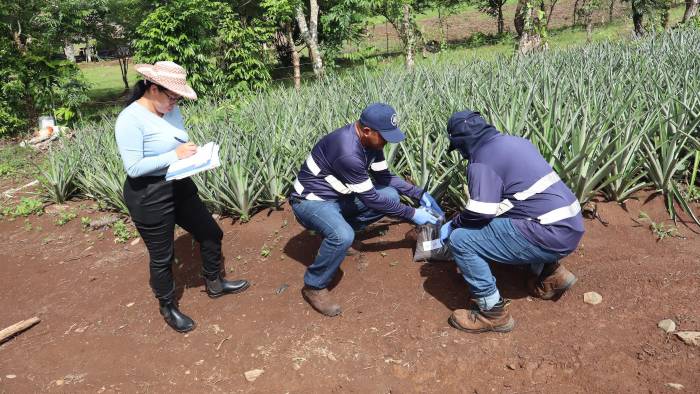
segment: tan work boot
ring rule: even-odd
[[[481,333],[491,331],[504,333],[512,331],[515,325],[515,321],[507,310],[505,302],[502,298],[494,307],[489,310],[483,311],[476,309],[470,310],[460,309],[453,312],[448,321],[451,326],[459,330],[471,333]]]
[[[542,273],[539,277],[532,277],[528,284],[530,295],[545,300],[557,300],[570,288],[576,283],[577,279],[571,272],[558,263],[546,265]]]
[[[327,316],[333,317],[341,313],[341,307],[331,299],[329,292],[326,288],[322,289],[316,289],[305,285],[302,289],[302,294],[305,300],[317,311]]]

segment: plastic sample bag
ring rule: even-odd
[[[453,258],[448,246],[440,240],[440,229],[444,222],[444,217],[439,217],[437,224],[427,224],[417,226],[417,242],[413,260],[416,261],[453,261]]]

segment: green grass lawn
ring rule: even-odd
[[[80,69],[90,86],[89,97],[95,101],[110,100],[124,92],[125,87],[123,82],[119,65],[115,62],[105,62],[104,64],[96,63],[85,65],[81,65]],[[127,76],[130,86],[134,84],[136,80],[136,75],[130,63]]]
[[[43,155],[32,148],[27,147],[23,147],[17,144],[2,144],[0,147],[0,179],[26,179],[38,176],[38,167],[43,159]]]
[[[122,80],[120,67],[117,62],[106,62],[102,63],[81,64],[80,68],[90,87],[88,94],[91,100],[82,110],[82,118],[93,119],[105,114],[113,113],[115,108],[119,108],[124,96],[128,94]],[[127,76],[131,88],[137,79],[137,75],[130,63]]]

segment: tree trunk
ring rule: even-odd
[[[318,22],[319,8],[317,0],[309,0],[310,7],[309,24],[309,32],[314,42],[318,44]]]
[[[123,53],[119,53],[119,57],[118,60],[120,68],[123,84],[124,82],[125,90],[129,90],[128,75],[128,63],[129,59],[128,54]]]
[[[687,0],[685,1],[686,7],[685,12],[682,21],[682,23],[687,23],[688,21],[696,16],[698,12],[698,8],[700,7],[700,0]]]
[[[579,0],[576,0],[574,4],[572,18],[572,25],[576,25],[577,18],[578,14],[579,4]]]
[[[520,38],[518,45],[518,54],[522,55],[526,55],[531,52],[541,49],[545,48],[542,44],[541,36],[537,34],[532,34],[525,31]]]
[[[403,27],[405,39],[406,61],[406,66],[408,69],[412,69],[414,65],[415,37],[413,33],[413,27],[411,24],[410,4],[403,4]]]
[[[543,11],[544,5],[543,1],[539,3],[539,8],[532,7],[528,8],[527,0],[525,0],[520,11],[516,10],[516,22],[519,15],[520,16],[522,25],[522,33],[519,38],[517,53],[521,55],[525,55],[533,51],[546,49],[546,43],[542,43],[542,38],[539,31],[545,21],[540,20],[536,14],[538,8]]]
[[[311,59],[314,73],[317,77],[322,77],[324,72],[322,59],[318,44],[317,25],[319,8],[316,0],[310,0],[310,5],[309,9],[310,15],[308,26],[307,23],[302,4],[296,7],[296,20],[300,30],[301,36],[303,38],[309,49]]]
[[[587,41],[589,43],[593,42],[592,41],[593,20],[593,15],[591,14],[592,15],[588,15],[586,23]]]
[[[518,37],[522,37],[524,32],[525,24],[525,14],[527,10],[527,0],[519,0],[516,9],[514,19],[514,24],[516,31]]]
[[[296,90],[299,90],[301,85],[300,59],[300,56],[294,44],[293,33],[291,26],[287,24],[287,39],[289,43],[290,47],[290,53],[292,62],[294,79],[294,85]]]
[[[609,24],[611,21],[612,23],[614,10],[615,0],[610,0],[608,20]]]
[[[12,32],[14,41],[17,48],[20,52],[20,53],[24,55],[27,51],[27,47],[29,43],[30,38],[27,39],[26,42],[23,42],[22,37],[22,29],[21,25],[19,21],[17,21],[17,30]]]
[[[643,14],[636,6],[634,2],[632,2],[632,15],[635,35],[638,37],[645,36],[645,31],[643,25]]]
[[[503,3],[501,2],[498,8],[497,21],[497,30],[499,35],[503,34],[504,32],[504,24],[503,7]]]
[[[553,14],[553,11],[558,0],[552,0],[552,2],[550,5],[548,13],[545,15],[546,19],[546,23],[545,28],[549,28],[550,21]],[[544,0],[541,0],[541,9],[544,13],[545,11],[545,5]]]
[[[440,6],[438,6],[438,19],[441,35],[441,45],[446,45],[447,41],[445,37],[445,31],[444,27],[445,25],[445,21],[442,15],[442,10]]]
[[[90,41],[88,38],[85,42],[85,46],[84,50],[85,56],[85,60],[88,64],[89,63],[92,61],[92,49],[90,45]]]
[[[73,63],[77,62],[76,61],[75,56],[75,49],[74,45],[70,42],[66,40],[64,43],[64,53],[66,57],[67,60]]]

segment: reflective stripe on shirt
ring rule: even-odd
[[[350,184],[346,185],[333,175],[329,175],[324,177],[324,178],[336,192],[343,194],[360,193],[371,190],[374,186],[370,178],[358,184]],[[313,175],[318,176],[322,171],[311,155],[309,155],[306,160],[306,164]],[[388,168],[385,160],[378,163],[374,163],[370,166],[373,170],[378,171]],[[298,179],[295,182],[295,191],[301,195],[304,189]]]
[[[470,199],[467,204],[466,209],[470,211],[482,214],[490,215],[494,215],[498,212],[499,204],[501,203],[493,203],[483,202],[472,199]]]
[[[505,199],[499,203],[480,202],[476,200],[470,199],[467,204],[466,209],[480,214],[500,216],[514,207],[511,201]],[[542,225],[550,224],[576,216],[581,211],[580,202],[577,200],[567,206],[555,209],[537,217],[537,219]],[[553,171],[537,181],[526,190],[514,194],[514,198],[519,201],[523,201],[528,199],[539,193],[543,192],[550,187],[562,179]]]
[[[324,178],[331,186],[336,192],[343,194],[350,194],[351,190],[343,183],[334,176],[333,175],[329,175]]]
[[[317,176],[320,174],[321,170],[314,160],[311,154],[307,157],[306,164],[307,166],[312,173]]]
[[[515,199],[521,201],[528,199],[534,195],[542,192],[559,181],[560,181],[560,177],[556,174],[557,173],[553,171],[541,178],[526,190],[518,193],[513,194]]]
[[[294,182],[294,188],[296,192],[300,195],[302,195],[304,188],[304,187],[298,179],[297,177]],[[324,200],[313,193],[308,193],[305,197],[305,199],[309,200],[320,201],[324,201]]]
[[[542,215],[537,218],[541,224],[545,225],[549,224],[570,218],[576,216],[581,210],[580,202],[576,199],[573,203],[567,206],[553,210]]]
[[[386,170],[388,169],[388,165],[385,159],[384,161],[373,163],[370,166],[371,170],[374,171],[381,171]]]

